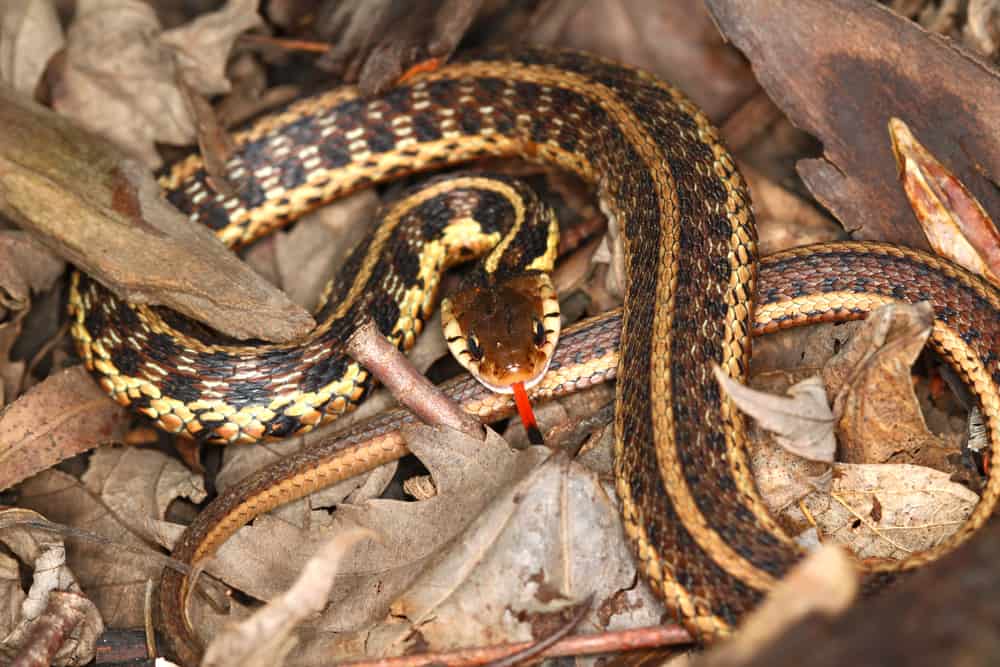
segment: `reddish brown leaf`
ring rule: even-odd
[[[968,189],[917,140],[901,120],[894,118],[888,123],[892,144],[903,186],[914,212],[934,251],[1000,286],[1000,236],[992,220]]]
[[[0,490],[5,489],[65,459],[93,448],[100,444],[119,440],[125,435],[128,419],[125,409],[112,402],[80,365],[52,375],[9,406],[0,415]]]

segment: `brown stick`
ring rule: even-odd
[[[347,339],[346,350],[349,355],[373,374],[392,394],[396,399],[426,423],[433,425],[442,425],[479,438],[483,438],[483,429],[479,421],[464,411],[414,368],[407,358],[381,335],[372,321],[368,319]]]

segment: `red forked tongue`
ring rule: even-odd
[[[513,393],[518,412],[529,437],[529,441],[534,444],[539,445],[544,444],[544,440],[536,421],[523,382],[517,382],[512,385]]]

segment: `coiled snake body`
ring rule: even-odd
[[[238,150],[228,164],[229,176],[240,188],[232,199],[213,194],[197,156],[175,166],[163,181],[169,200],[235,246],[349,191],[398,176],[488,156],[517,156],[567,168],[595,187],[603,209],[621,232],[625,250],[627,291],[622,318],[616,393],[616,476],[626,530],[649,582],[697,636],[708,639],[727,632],[800,557],[801,552],[772,519],[757,494],[747,463],[744,422],[715,382],[713,361],[732,377],[745,377],[752,331],[821,320],[857,317],[890,300],[931,300],[938,316],[932,339],[976,393],[999,460],[1000,299],[989,285],[940,259],[913,251],[876,244],[835,244],[785,253],[764,263],[765,288],[754,311],[757,269],[754,226],[743,181],[707,118],[677,91],[650,75],[581,54],[527,50],[458,61],[368,101],[346,88],[304,100],[237,135]],[[427,266],[447,264],[447,259],[394,265],[380,230],[368,240],[379,252],[356,256],[351,269],[363,279],[334,292],[315,335],[298,345],[234,344],[165,312],[124,306],[84,277],[71,294],[75,336],[82,355],[112,395],[149,415],[167,430],[230,443],[298,432],[349,409],[371,386],[367,373],[339,352],[346,314],[364,301],[375,304],[381,329],[403,347],[410,343],[429,307]],[[333,454],[257,475],[241,491],[220,496],[198,520],[174,553],[196,563],[254,515],[355,470]],[[193,663],[199,650],[179,612],[188,586],[184,576],[167,571],[160,597],[165,626],[181,659]],[[937,548],[896,563],[875,566],[884,571],[909,569],[956,546],[986,520],[997,501],[998,481],[992,474],[981,501],[966,524]],[[585,333],[573,355],[555,363],[548,377],[570,388],[582,373],[599,374]],[[287,481],[322,469],[326,481],[304,485]]]

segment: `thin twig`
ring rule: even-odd
[[[372,321],[368,320],[356,329],[347,340],[346,350],[349,355],[370,372],[385,386],[400,403],[413,412],[424,422],[433,425],[443,425],[475,437],[483,438],[483,429],[478,420],[464,411],[459,405],[450,399],[410,364],[408,359],[382,336]]]
[[[537,642],[530,648],[513,652],[504,658],[490,662],[486,667],[511,667],[541,654],[575,629],[591,609],[595,594],[591,593],[585,600],[578,604],[571,617],[565,624],[550,635]]]
[[[589,635],[580,635],[562,639],[542,653],[541,657],[556,657],[590,655],[690,644],[694,641],[682,626],[668,625]],[[484,664],[504,657],[512,652],[532,648],[534,641],[442,652],[373,660],[346,661],[338,664],[353,667],[427,667],[431,665],[442,665],[446,667],[465,667]]]

